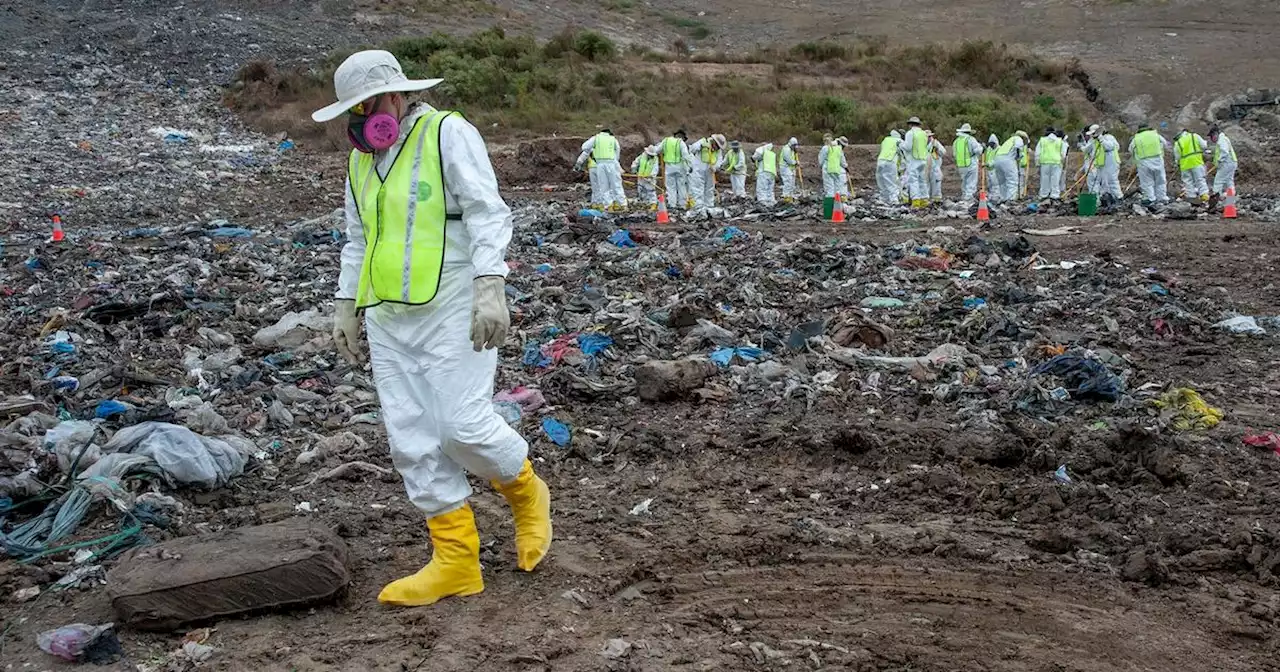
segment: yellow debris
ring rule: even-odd
[[[1163,409],[1174,409],[1178,413],[1174,416],[1172,426],[1179,431],[1186,431],[1196,429],[1208,429],[1217,425],[1224,418],[1224,412],[1207,404],[1198,392],[1189,388],[1177,388],[1166,393],[1152,403],[1157,407]]]

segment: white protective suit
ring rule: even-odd
[[[1035,150],[1036,162],[1039,168],[1039,198],[1060,199],[1062,194],[1061,186],[1063,169],[1061,158],[1065,152],[1066,142],[1059,140],[1056,135],[1050,134],[1039,139]],[[1045,151],[1050,143],[1058,145],[1059,162],[1055,164],[1045,162]]]
[[[1206,176],[1206,165],[1202,164],[1185,171],[1180,170],[1180,178],[1187,196],[1189,200],[1203,199],[1207,200],[1209,192]],[[1177,139],[1174,140],[1173,147],[1174,165],[1180,167],[1182,157]],[[1207,140],[1197,134],[1192,133],[1202,150],[1210,146]]]
[[[746,189],[747,169],[745,152],[740,147],[737,149],[727,149],[719,154],[716,170],[722,172],[727,171],[730,177],[732,195],[737,198],[745,198],[747,194]],[[736,161],[731,171],[728,166],[731,155],[736,155]]]
[[[961,183],[961,202],[971,202],[975,199],[978,187],[979,169],[983,159],[983,145],[967,133],[958,133],[956,142],[966,142],[971,159],[969,167],[956,166]]]
[[[948,155],[945,148],[935,137],[930,139],[930,157],[927,162],[929,170],[929,192],[931,201],[939,203],[942,201],[943,159]]]
[[[680,150],[683,158],[681,162],[676,163],[666,162],[664,168],[664,177],[666,185],[666,199],[668,208],[687,208],[691,197],[690,182],[690,170],[693,165],[693,160],[686,142],[675,136],[669,136],[679,142]],[[664,157],[664,141],[659,146],[659,156]]]
[[[708,137],[699,140],[688,147],[692,159],[689,183],[695,210],[703,210],[716,206],[715,179],[714,175],[718,162],[718,154],[716,162],[708,163],[702,159],[702,148],[708,147],[718,153],[723,151],[712,138]]]
[[[893,160],[881,159],[877,154],[876,178],[878,197],[881,202],[886,205],[898,205],[901,192],[901,185],[899,167],[903,160],[901,149],[899,145],[902,136],[896,131],[892,131],[889,137],[898,142],[894,143],[894,156]],[[883,149],[883,139],[881,145]]]
[[[623,187],[622,172],[619,161],[616,157],[612,159],[595,159],[596,169],[599,173],[601,196],[604,200],[600,202],[602,205],[623,208],[627,208],[627,198]],[[578,160],[579,165],[590,159],[596,143],[596,136],[592,136],[582,146],[582,150]],[[619,153],[621,148],[619,144]]]
[[[644,151],[633,160],[630,169],[632,174],[636,174],[637,194],[637,200],[645,206],[656,206],[657,200],[657,173],[660,163],[656,153],[652,155],[651,174],[645,175],[640,173],[640,167],[641,160],[645,155]]]
[[[1158,156],[1140,160],[1136,160],[1139,183],[1144,200],[1154,202],[1165,202],[1169,200],[1167,192],[1167,177],[1165,172],[1164,153]],[[1163,150],[1168,150],[1172,147],[1167,139],[1157,133]],[[1131,156],[1133,156],[1135,143],[1132,139],[1128,149]]]
[[[426,305],[412,306],[384,303],[366,310],[365,319],[372,369],[395,468],[402,476],[409,499],[429,518],[458,509],[472,493],[466,474],[506,483],[518,477],[528,451],[528,443],[493,410],[492,401],[498,354],[497,348],[475,353],[470,335],[474,278],[484,276],[507,276],[505,253],[512,234],[511,213],[500,195],[485,143],[473,125],[457,115],[441,122],[440,139],[447,213],[460,213],[461,220],[447,223],[443,266],[437,297]],[[362,223],[347,180],[345,208],[348,241],[342,250],[337,299],[355,299],[365,247]],[[402,122],[398,143],[377,156],[376,168],[382,177],[388,173],[416,119],[434,109],[417,103]],[[413,160],[411,147],[401,160]]]
[[[1100,174],[1098,186],[1100,193],[1109,193],[1118,200],[1122,199],[1124,195],[1120,181],[1120,159],[1119,155],[1120,145],[1117,139],[1111,133],[1105,133],[1100,140],[1104,157],[1104,165]]]
[[[904,136],[900,144],[901,149],[905,158],[906,184],[907,192],[911,201],[925,200],[929,199],[929,191],[928,177],[926,173],[926,159],[918,159],[913,156],[913,148],[916,134],[924,135],[925,131],[917,126],[909,129]]]
[[[833,198],[838,192],[844,200],[849,196],[847,173],[847,157],[841,154],[839,172],[828,172],[826,168],[829,151],[834,147],[840,148],[833,140],[833,144],[823,146],[818,152],[818,168],[823,177],[824,198]]]
[[[1235,187],[1234,177],[1237,169],[1238,161],[1231,142],[1225,133],[1219,133],[1215,153],[1215,163],[1217,167],[1215,175],[1213,189],[1214,193],[1220,196],[1224,195],[1227,187]]]
[[[594,160],[587,160],[587,171],[591,190],[590,205],[593,208],[597,208],[602,209],[608,205],[608,196],[603,188],[604,182],[601,177],[599,166]]]
[[[997,203],[1011,202],[1017,199],[1019,186],[1020,158],[1025,149],[1025,145],[1020,135],[1012,138],[1013,142],[1011,151],[1005,154],[998,154],[995,159],[994,171],[999,189],[993,190],[992,200]]]
[[[798,140],[792,137],[779,154],[779,171],[782,187],[782,198],[786,201],[794,200],[798,195],[798,191],[796,187],[796,172],[798,165],[798,160],[795,148],[798,144]]]
[[[762,205],[772,207],[776,202],[774,190],[776,175],[763,169],[761,162],[765,151],[774,149],[772,143],[768,143],[757,148],[753,154],[752,159],[756,166],[756,201]],[[780,156],[775,152],[775,158],[780,160]]]

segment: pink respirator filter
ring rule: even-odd
[[[393,115],[385,113],[378,113],[369,117],[364,124],[363,133],[366,141],[377,151],[385,150],[395,144],[399,135],[399,125],[397,120]]]

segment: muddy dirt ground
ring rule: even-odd
[[[935,670],[1276,670],[1280,598],[1280,457],[1240,443],[1246,428],[1280,430],[1280,340],[1198,331],[1163,337],[1152,331],[1097,333],[1095,316],[1065,312],[1043,314],[1042,330],[1077,333],[1128,358],[1150,378],[1196,389],[1227,414],[1223,423],[1205,432],[1150,431],[1143,422],[1097,424],[1101,411],[1084,410],[1043,422],[1014,418],[1001,430],[958,430],[953,409],[908,389],[821,397],[811,409],[801,400],[638,403],[566,393],[551,400],[579,429],[595,429],[616,440],[594,452],[566,451],[539,437],[532,454],[553,491],[557,539],[550,557],[532,576],[516,571],[509,516],[502,500],[480,482],[473,503],[481,530],[487,589],[481,596],[408,611],[381,608],[374,599],[382,584],[416,570],[428,559],[426,529],[394,477],[353,479],[300,488],[312,471],[285,459],[273,481],[254,471],[222,491],[177,493],[191,511],[182,533],[279,520],[309,501],[314,517],[333,524],[350,545],[354,583],[336,605],[215,623],[211,670],[728,670],[761,669]],[[38,98],[76,107],[82,91],[60,89],[68,67],[89,76],[103,63],[120,68],[119,97],[96,129],[44,127],[0,137],[5,158],[44,157],[13,177],[1,214],[8,240],[35,241],[51,204],[96,227],[134,227],[168,216],[188,220],[218,216],[268,231],[282,222],[323,215],[341,202],[341,158],[288,152],[249,178],[193,189],[182,181],[189,166],[157,156],[128,167],[70,148],[84,136],[106,145],[110,124],[141,133],[172,109],[229,134],[247,135],[206,90],[258,51],[299,58],[377,34],[381,19],[350,20],[380,9],[339,2],[191,3],[181,12],[147,3],[39,3],[0,9],[6,48],[0,79],[13,98],[2,115],[21,119],[21,107]],[[1132,269],[1157,268],[1183,292],[1257,315],[1280,315],[1275,224],[1256,220],[1176,222],[1139,219],[1005,218],[981,235],[994,239],[1026,226],[1082,225],[1081,235],[1034,240],[1045,258],[1104,260]],[[1217,47],[1280,24],[1264,7],[1230,25],[1191,20],[1222,4],[1084,2],[1037,5],[1073,41],[1077,24],[1115,13],[1115,41],[1091,42],[1087,55],[1140,82],[1159,69],[1145,56],[1165,31],[1192,37],[1167,38],[1199,86],[1243,62],[1268,68],[1262,52]],[[35,633],[67,623],[111,620],[105,589],[98,587],[5,604],[0,670],[69,669],[35,648]],[[802,38],[833,8],[809,2],[778,8],[711,3],[710,15],[726,41],[764,31]],[[773,242],[806,233],[893,245],[939,224],[960,228],[928,239],[953,244],[973,234],[962,221],[751,225]],[[128,660],[109,669],[129,670],[172,652],[181,637],[121,631]],[[994,0],[965,15],[1013,35],[1036,34],[1033,11],[1018,3],[1019,26],[1000,21],[1012,5]],[[33,338],[43,320],[18,296],[4,297],[8,333]],[[47,570],[0,562],[4,600],[18,587],[48,581]],[[841,20],[875,32],[891,30],[900,13],[854,9]],[[369,448],[360,458],[389,468],[381,427],[361,426]],[[955,3],[923,24],[942,31],[962,9]],[[92,33],[98,40],[55,40],[54,26]],[[1058,487],[1050,474],[1065,462],[1076,484]],[[631,646],[622,658],[601,655],[615,638]],[[511,192],[517,205],[542,183],[530,180]],[[1140,21],[1143,38],[1123,45],[1119,37]],[[546,18],[583,16],[570,2]],[[1242,174],[1241,189],[1276,193]],[[1184,18],[1146,22],[1144,9]],[[505,374],[498,387],[538,381]],[[632,507],[652,497],[648,515],[630,515]],[[68,202],[66,187],[91,187]],[[171,198],[169,211],[147,199]],[[91,188],[114,183],[128,193]]]

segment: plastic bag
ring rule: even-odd
[[[55,454],[60,470],[65,473],[70,473],[73,462],[77,471],[83,470],[91,466],[101,458],[100,448],[92,443],[99,428],[94,422],[74,420],[62,422],[45,433],[44,446]]]
[[[243,472],[245,458],[235,447],[223,440],[201,436],[184,427],[162,422],[146,422],[120,430],[103,448],[105,453],[124,452],[153,458],[161,469],[177,482],[212,487],[223,485]]]
[[[100,626],[96,626],[80,623],[76,623],[39,633],[37,637],[37,643],[42,651],[67,661],[77,661],[98,638],[112,630],[114,624],[108,623]]]

